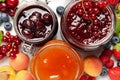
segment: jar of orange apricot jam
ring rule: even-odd
[[[82,58],[74,49],[64,42],[60,40],[54,40],[50,41],[41,48],[35,55],[32,60],[30,65],[30,69],[32,73],[36,78],[38,80],[79,80],[80,77],[83,72],[83,63]]]

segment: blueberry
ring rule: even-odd
[[[117,66],[120,66],[120,61],[118,61],[117,64]]]
[[[62,15],[64,11],[64,7],[62,6],[58,6],[56,10],[56,12],[60,15]]]
[[[119,42],[120,42],[120,40],[117,36],[113,36],[111,40],[112,43],[115,44]]]
[[[3,22],[2,18],[0,16],[0,24],[4,23]]]
[[[112,45],[112,42],[109,42],[105,44],[104,48],[106,49],[110,49]]]
[[[9,20],[9,15],[6,13],[1,13],[1,17],[3,21],[4,22],[8,22]]]
[[[108,72],[107,73],[107,68],[103,67],[102,70],[101,74],[99,75],[103,76],[106,76]]]
[[[4,25],[5,30],[10,31],[12,28],[12,24],[10,22],[6,22]]]

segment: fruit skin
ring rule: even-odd
[[[13,68],[14,69],[17,71],[24,70],[22,69],[27,69],[29,61],[29,59],[28,55],[27,55],[23,53],[19,52],[16,56],[16,58],[14,59],[10,59],[9,63]]]
[[[99,75],[102,76],[106,76],[108,73],[107,68],[103,67],[102,70],[101,74]]]
[[[108,74],[111,80],[119,80],[120,78],[120,67],[113,67],[115,68],[111,68],[108,70]]]
[[[120,42],[120,40],[117,36],[113,36],[111,40],[112,43],[115,44],[119,42]]]
[[[62,15],[64,11],[64,7],[63,6],[59,6],[56,8],[56,12],[60,15]]]
[[[6,2],[9,7],[12,8],[16,8],[19,3],[19,0],[7,0]]]
[[[82,75],[79,80],[87,80],[88,77],[86,75]]]
[[[120,43],[119,43],[115,45],[113,51],[113,53],[116,59],[119,60],[120,60]]]
[[[106,49],[110,49],[112,45],[112,42],[109,42],[105,44],[104,48]]]
[[[104,65],[108,63],[113,53],[113,51],[111,50],[106,49],[101,53],[100,58],[101,60]]]
[[[2,17],[0,17],[0,26],[3,22]]]
[[[114,55],[117,60],[120,60],[120,50],[116,50],[114,49],[113,51]]]
[[[114,62],[111,58],[107,64],[106,62],[105,66],[108,68],[112,68],[114,66]]]
[[[0,66],[0,72],[5,72],[9,74],[9,76],[8,80],[15,80],[15,72],[13,68],[9,66]]]
[[[94,77],[95,77],[99,76],[102,71],[102,63],[100,59],[98,57],[94,56],[89,56],[85,58],[84,61],[84,69],[85,73],[86,73],[91,76]]]
[[[22,79],[27,80],[35,80],[35,79],[31,73],[26,70],[23,70],[19,71],[16,75],[16,76],[15,80],[24,80]]]
[[[96,78],[91,76],[89,76],[87,80],[96,80]]]
[[[3,21],[4,22],[8,22],[9,21],[9,17],[7,13],[1,13],[1,17]]]
[[[12,24],[10,22],[6,22],[4,25],[5,30],[10,31],[12,28]]]

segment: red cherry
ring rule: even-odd
[[[83,10],[82,9],[78,9],[78,15],[81,16],[83,14]]]
[[[8,13],[12,18],[15,14],[15,11],[17,11],[13,9],[9,9],[8,12]]]
[[[19,2],[19,0],[8,0],[6,1],[7,5],[11,8],[13,8],[17,7],[17,6]]]
[[[0,54],[0,60],[4,58],[4,55],[2,54]]]
[[[6,12],[8,9],[8,7],[6,3],[0,3],[0,11]]]

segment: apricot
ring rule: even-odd
[[[15,80],[15,74],[16,76],[14,69],[10,66],[0,66],[0,80]]]
[[[35,80],[34,76],[29,72],[26,70],[23,70],[19,71],[16,75],[16,76],[15,80]]]
[[[10,59],[9,63],[13,68],[14,70],[19,71],[25,69],[27,69],[29,61],[29,59],[28,55],[25,54],[20,52],[16,55],[16,58],[14,59]]]
[[[98,57],[94,56],[89,56],[85,58],[84,61],[84,69],[85,73],[86,73],[91,76],[95,77],[99,76],[102,71],[102,63],[100,59]]]

